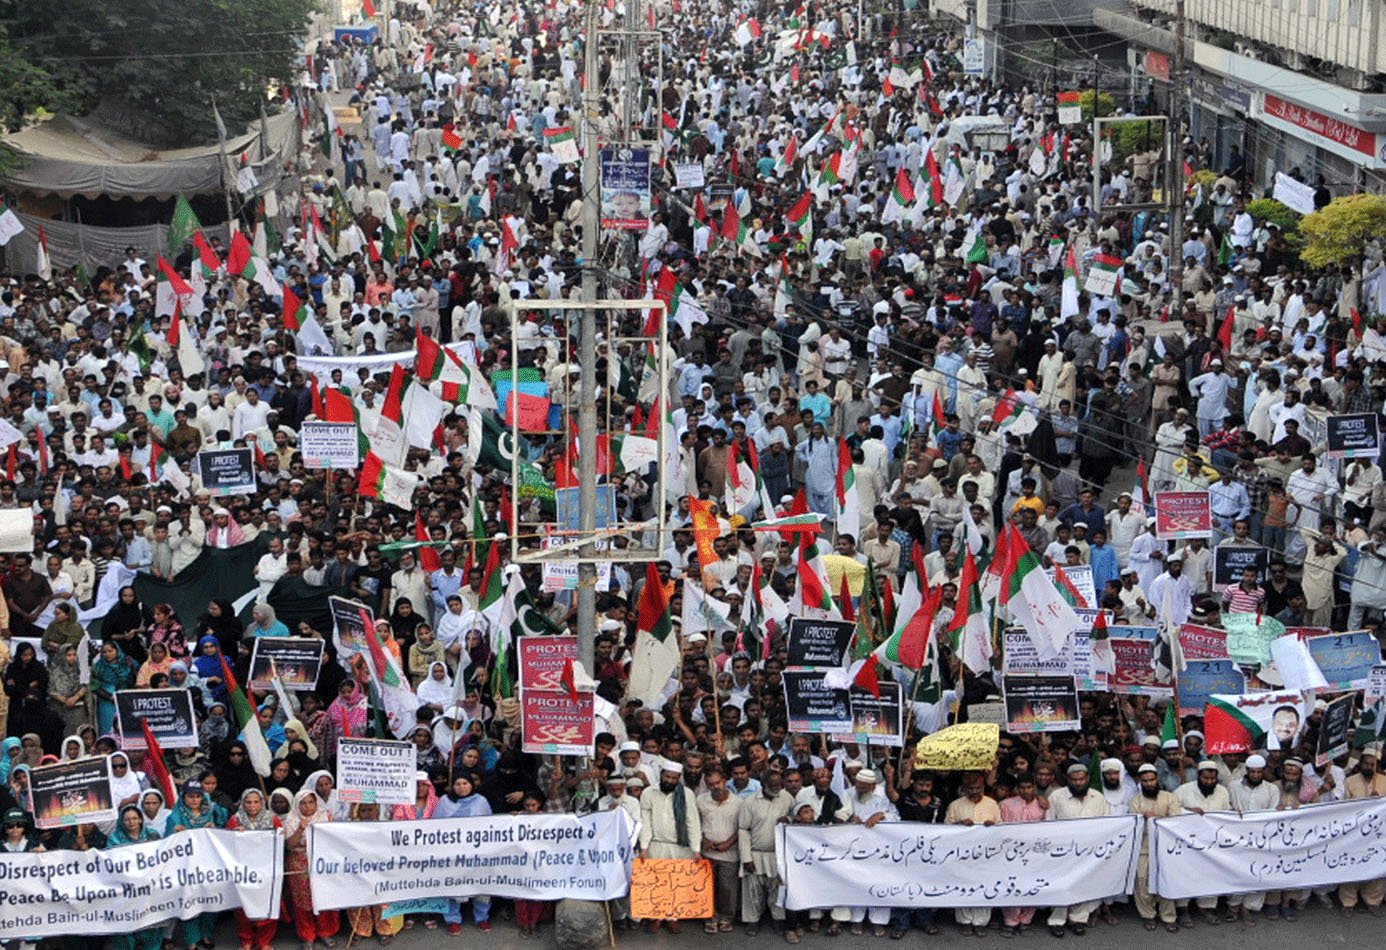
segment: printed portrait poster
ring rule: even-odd
[[[1161,540],[1182,540],[1192,538],[1208,538],[1212,532],[1212,520],[1209,493],[1205,491],[1166,491],[1155,493],[1156,537]]]
[[[1205,751],[1210,755],[1244,752],[1262,749],[1270,751],[1293,748],[1310,712],[1301,692],[1282,690],[1236,694],[1213,694],[1205,710]]]
[[[518,657],[521,688],[549,691],[562,691],[563,687],[561,682],[568,660],[579,660],[578,636],[559,635],[555,636],[523,636],[518,638]]]
[[[112,791],[109,758],[105,756],[90,756],[48,766],[35,767],[30,774],[31,799],[36,826],[42,830],[65,827],[80,824],[113,821],[117,815]]]
[[[575,695],[563,690],[521,690],[523,751],[530,754],[587,755],[592,754],[595,735],[593,700],[595,693],[580,691]]]
[[[853,729],[848,690],[833,688],[824,682],[827,670],[786,670],[781,675],[786,697],[786,710],[791,731],[817,733],[845,733]]]
[[[1007,717],[1006,732],[1021,733],[1070,731],[1080,728],[1078,695],[1074,679],[1070,676],[1012,676],[1002,676],[1002,691]]]
[[[623,148],[600,149],[601,223],[602,228],[642,231],[648,229],[652,209],[651,192],[651,149]]]
[[[857,626],[849,621],[822,620],[795,617],[790,619],[787,645],[788,657],[786,665],[792,667],[832,668],[841,667]]]
[[[253,640],[249,685],[252,689],[265,691],[273,689],[276,676],[287,691],[307,691],[315,688],[325,652],[325,643],[321,640],[298,637],[258,637]]]
[[[166,751],[199,747],[199,739],[191,692],[186,689],[138,689],[117,691],[116,696],[117,718],[122,739],[121,748],[125,750],[143,751],[146,747],[141,721],[146,721],[156,741]]]

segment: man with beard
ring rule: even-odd
[[[1264,780],[1268,761],[1257,753],[1246,758],[1244,776],[1229,787],[1232,808],[1242,813],[1277,809],[1280,802],[1280,788]],[[1224,920],[1231,922],[1240,917],[1246,926],[1255,926],[1254,914],[1261,910],[1265,901],[1266,891],[1228,895],[1228,910]]]
[[[1303,761],[1290,757],[1282,763],[1280,771],[1278,810],[1296,810],[1304,804],[1318,801],[1323,787],[1305,775]],[[1285,920],[1296,921],[1298,909],[1306,906],[1311,892],[1310,887],[1269,893],[1266,899],[1264,914],[1271,919],[1283,916]],[[1331,792],[1332,781],[1330,777],[1326,782]]]
[[[1357,772],[1347,779],[1346,790],[1348,799],[1380,797],[1386,794],[1386,777],[1378,771],[1381,748],[1377,745],[1368,745],[1361,753]],[[1372,915],[1378,918],[1386,912],[1381,904],[1386,893],[1386,880],[1378,879],[1371,881],[1341,884],[1338,891],[1343,916],[1350,916],[1360,900],[1364,902]]]
[[[840,798],[832,789],[832,772],[826,766],[813,769],[812,784],[802,789],[796,797],[795,804],[809,804],[814,808],[817,824],[831,824],[846,820],[847,816],[843,814],[843,804]]]
[[[873,769],[863,768],[855,775],[853,788],[845,795],[844,808],[850,815],[848,822],[870,829],[882,822],[897,822],[899,818],[896,808],[879,788],[879,778]],[[845,919],[852,921],[851,933],[857,937],[863,934],[863,920],[869,918],[875,936],[884,937],[890,916],[890,907],[863,907],[845,908],[837,907],[833,909],[833,924],[828,933],[840,932],[840,922]]]
[[[683,765],[665,759],[661,764],[657,786],[645,790],[641,796],[641,813],[642,821],[639,838],[640,855],[641,859],[695,859],[698,853],[693,849],[702,841],[701,825],[695,794],[682,783]],[[681,922],[673,920],[667,922],[670,932],[681,933]],[[650,920],[646,927],[653,933],[659,930],[662,921]]]
[[[1101,761],[1102,796],[1108,803],[1110,815],[1119,815],[1128,813],[1128,804],[1137,792],[1137,786],[1126,774],[1122,762],[1116,758],[1108,758]]]
[[[1016,778],[1016,794],[999,802],[999,808],[1003,823],[1024,823],[1042,821],[1049,806],[1048,801],[1038,795],[1034,776],[1026,772]],[[1008,938],[1025,931],[1033,919],[1036,909],[1032,907],[1008,907],[1003,909],[1003,924],[1000,935]]]
[[[1218,783],[1218,764],[1209,759],[1198,762],[1196,780],[1182,784],[1173,793],[1184,811],[1200,814],[1229,811],[1232,807],[1230,795],[1225,787]],[[1218,897],[1197,897],[1197,905],[1205,923],[1215,925],[1220,922],[1215,913]]]
[[[1109,814],[1108,803],[1103,797],[1089,788],[1089,775],[1087,766],[1081,763],[1075,763],[1067,767],[1066,775],[1067,785],[1050,796],[1047,820],[1073,819],[1105,816]],[[1054,937],[1063,937],[1066,922],[1077,936],[1085,934],[1090,916],[1101,904],[1100,899],[1053,908],[1048,919],[1049,930]]]
[[[962,796],[952,802],[947,809],[944,824],[970,826],[991,826],[1002,821],[999,806],[995,800],[985,795],[985,776],[979,772],[967,772],[962,779]],[[963,935],[972,936],[986,930],[991,916],[991,908],[987,906],[956,908],[955,914]]]
[[[788,819],[793,800],[784,789],[781,773],[768,770],[763,776],[761,791],[754,797],[742,800],[738,824],[739,856],[742,870],[741,883],[742,918],[748,936],[756,936],[766,910],[770,911],[772,927],[777,933],[781,930],[785,915],[784,908],[777,901],[780,883],[775,853],[776,826]]]
[[[1183,810],[1178,801],[1172,793],[1161,788],[1158,771],[1154,765],[1146,764],[1138,767],[1139,793],[1129,801],[1129,813],[1144,816],[1146,822],[1135,880],[1134,902],[1147,930],[1156,930],[1156,913],[1167,931],[1173,933],[1179,930],[1174,902],[1165,898],[1158,898],[1151,892],[1149,866],[1150,820],[1182,814]],[[1193,922],[1186,908],[1179,923],[1192,928]]]

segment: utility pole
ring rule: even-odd
[[[578,430],[582,450],[579,455],[580,509],[579,526],[584,542],[579,550],[578,611],[579,659],[587,670],[594,671],[596,623],[596,587],[595,542],[597,491],[597,381],[595,343],[597,321],[595,309],[581,309],[579,349],[580,387]],[[581,300],[590,305],[600,299],[598,263],[600,220],[599,124],[601,103],[599,61],[600,3],[588,0],[584,41],[584,83],[582,91],[582,246]]]
[[[1170,235],[1169,270],[1171,285],[1171,318],[1182,321],[1183,298],[1182,287],[1182,245],[1184,241],[1184,171],[1182,149],[1182,121],[1186,17],[1185,0],[1176,0],[1176,39],[1170,81],[1169,114],[1168,118],[1169,162],[1167,177]]]

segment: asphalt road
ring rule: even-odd
[[[1119,945],[1124,950],[1209,950],[1212,940],[1220,950],[1263,950],[1269,946],[1344,945],[1368,946],[1380,938],[1381,921],[1360,911],[1349,919],[1314,902],[1295,922],[1259,918],[1255,927],[1224,923],[1212,928],[1202,923],[1174,934],[1145,930],[1129,904],[1117,925],[1094,924],[1083,937],[1068,934],[1059,942],[1042,926],[1034,926],[1014,939],[1003,939],[996,928],[1000,914],[993,914],[993,927],[980,938],[962,936],[949,914],[939,915],[940,934],[929,936],[916,930],[900,941],[873,938],[868,926],[865,936],[855,937],[846,932],[835,938],[807,933],[799,947],[829,950],[861,950],[916,945],[927,940],[930,947],[978,947],[986,943],[1009,950],[1076,950],[1080,947],[1103,950]],[[469,924],[459,936],[449,936],[443,928],[430,930],[418,925],[399,934],[391,945],[395,948],[438,950],[442,946],[478,946],[483,940],[490,950],[513,950],[554,947],[552,926],[547,924],[534,939],[521,938],[513,921],[494,920],[494,929],[484,936]],[[739,925],[732,934],[705,935],[700,924],[689,923],[678,936],[664,932],[653,936],[641,930],[617,932],[617,946],[639,950],[676,950],[686,947],[733,946],[748,939]],[[766,926],[754,940],[761,950],[786,944]],[[282,924],[275,948],[292,948],[301,946],[291,928]],[[237,947],[229,916],[218,933],[218,947]],[[373,948],[379,944],[373,939],[352,945]],[[345,933],[337,941],[338,950],[346,947]],[[1043,916],[1037,913],[1037,924],[1042,924]]]

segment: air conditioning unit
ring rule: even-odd
[[[1304,71],[1308,70],[1307,59],[1303,54],[1294,51],[1284,50],[1281,56],[1283,67],[1294,71]]]
[[[1241,42],[1234,42],[1233,46],[1234,52],[1238,54],[1254,60],[1258,60],[1262,58],[1261,54],[1254,44]]]

